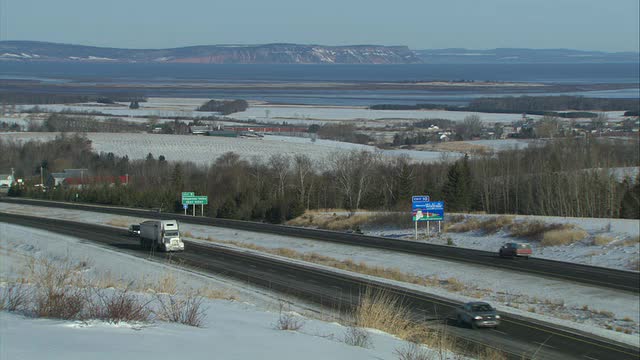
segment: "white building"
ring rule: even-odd
[[[0,187],[9,187],[14,184],[15,179],[14,179],[13,175],[9,174],[0,174]]]

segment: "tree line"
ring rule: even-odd
[[[39,183],[41,168],[44,176],[68,168],[88,168],[93,176],[129,175],[130,185],[98,185],[77,189],[60,187],[43,193],[35,187],[12,188],[11,195],[149,208],[181,212],[180,193],[186,190],[209,196],[209,204],[204,208],[208,216],[279,223],[299,215],[306,209],[331,208],[409,211],[412,195],[426,194],[435,200],[445,200],[447,211],[481,211],[496,213],[587,217],[640,218],[640,178],[617,179],[611,168],[638,166],[638,142],[614,142],[604,139],[565,139],[549,141],[544,145],[527,148],[433,163],[416,163],[405,157],[384,159],[377,153],[362,151],[335,153],[320,162],[302,154],[291,156],[276,154],[265,160],[245,159],[234,153],[225,153],[206,165],[172,161],[159,154],[149,154],[146,159],[134,160],[109,153],[93,153],[90,141],[81,136],[60,136],[52,142],[33,142],[20,143],[0,141],[0,169],[14,168],[18,177],[27,179],[30,184]]]
[[[245,111],[248,107],[248,101],[239,99],[238,100],[226,101],[211,100],[197,108],[196,111],[200,111],[219,112],[223,115],[228,115],[233,113]]]
[[[548,115],[566,118],[590,118],[597,117],[597,113],[590,111],[605,111],[626,110],[625,116],[632,116],[640,111],[640,103],[635,99],[591,98],[576,96],[522,96],[518,97],[479,98],[473,100],[466,106],[457,106],[437,104],[418,104],[414,105],[392,104],[379,104],[370,106],[369,109],[380,110],[437,110],[483,112],[494,113],[512,113],[517,114],[526,113],[532,115]],[[581,110],[564,112],[566,110]]]
[[[107,95],[90,95],[68,94],[54,93],[20,92],[0,92],[0,104],[11,104],[15,105],[30,104],[61,104],[84,103],[93,101],[106,104],[112,104],[116,102],[128,102],[132,101],[143,102],[147,101],[146,97],[137,94],[121,93],[115,93]]]

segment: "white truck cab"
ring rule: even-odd
[[[184,244],[180,238],[179,225],[176,220],[151,220],[140,223],[140,244],[142,248],[154,248],[163,251],[184,251]]]

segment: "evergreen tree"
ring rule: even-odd
[[[457,161],[449,167],[449,170],[447,176],[447,180],[443,188],[443,192],[446,208],[455,211],[467,211],[471,209],[472,201],[472,191],[471,186],[472,182],[470,168],[468,162],[468,154],[462,159]]]
[[[634,186],[629,188],[625,193],[623,197],[621,202],[620,213],[620,218],[640,219],[640,176],[639,176]]]

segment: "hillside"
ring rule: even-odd
[[[613,53],[597,51],[586,51],[566,49],[537,49],[515,48],[502,48],[483,50],[474,50],[458,48],[452,48],[448,49],[415,50],[416,55],[425,63],[479,64],[512,63],[534,64],[539,63],[603,63],[607,62],[612,63],[636,63],[640,61],[640,54],[636,52],[621,52]]]
[[[213,64],[397,64],[420,63],[420,59],[407,46],[354,45],[350,46],[331,46],[287,44],[245,45],[219,45],[197,46],[163,49],[123,49],[29,41],[2,41],[0,45],[0,60],[29,61],[89,62],[186,63]]]

